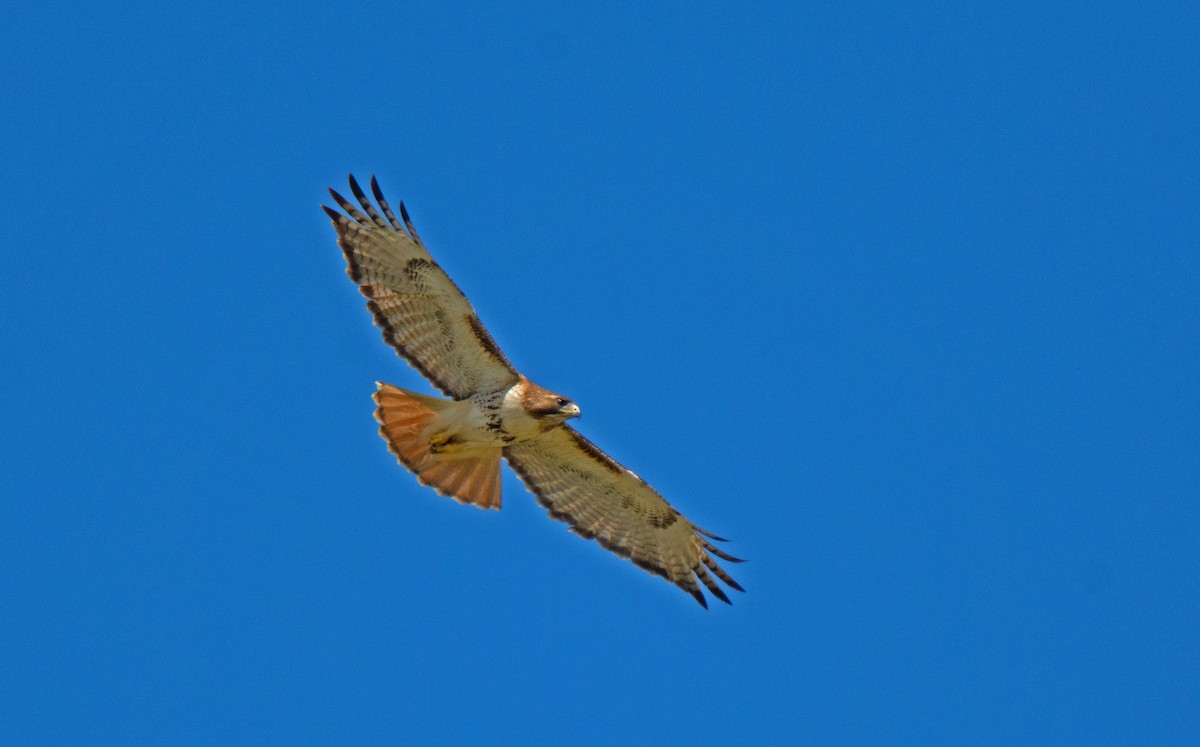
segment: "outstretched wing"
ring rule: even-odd
[[[322,205],[332,221],[348,265],[347,272],[363,294],[385,341],[444,393],[458,401],[478,392],[498,391],[516,383],[520,377],[480,321],[469,301],[431,256],[417,235],[402,202],[399,206],[403,224],[398,222],[373,176],[369,185],[383,215],[375,208],[351,174],[348,184],[362,211],[331,188],[330,193],[346,214]]]
[[[697,579],[721,601],[732,603],[709,573],[740,592],[744,590],[713,560],[712,555],[733,563],[742,562],[717,548],[708,539],[724,541],[689,522],[652,488],[569,426],[550,430],[539,437],[505,447],[504,457],[551,517],[569,524],[572,532],[597,541],[606,548],[689,592],[702,606],[708,606]]]

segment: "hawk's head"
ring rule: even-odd
[[[526,411],[531,417],[540,420],[548,426],[559,424],[571,418],[579,417],[581,413],[580,408],[569,399],[529,382],[522,401]]]

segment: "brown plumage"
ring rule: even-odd
[[[323,206],[333,223],[347,263],[347,273],[359,287],[386,342],[451,399],[443,400],[380,383],[374,396],[380,433],[397,460],[439,493],[482,508],[501,508],[500,459],[505,459],[552,518],[568,523],[570,529],[682,588],[707,608],[703,588],[726,603],[731,602],[714,577],[732,589],[743,590],[715,561],[742,562],[711,544],[722,539],[692,524],[638,476],[618,463],[565,423],[581,412],[571,400],[537,385],[518,373],[483,325],[466,298],[427,251],[401,202],[398,221],[373,177],[370,185],[378,210],[351,175],[350,189],[358,206],[330,189],[342,211]]]

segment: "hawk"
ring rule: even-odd
[[[565,522],[571,530],[687,591],[706,609],[708,605],[700,584],[723,602],[732,603],[712,576],[739,591],[744,591],[712,557],[735,563],[743,562],[714,546],[710,540],[725,541],[688,521],[640,477],[614,460],[566,423],[580,415],[580,408],[568,398],[538,386],[516,370],[488,332],[463,293],[432,257],[418,235],[401,201],[399,222],[373,176],[370,183],[377,209],[351,174],[348,181],[357,206],[332,189],[328,191],[344,212],[322,205],[335,227],[350,278],[357,284],[386,342],[450,399],[427,396],[378,381],[374,399],[379,432],[393,455],[425,485],[461,503],[499,510],[501,504],[501,459],[505,460],[552,518]]]

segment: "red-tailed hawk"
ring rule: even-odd
[[[429,397],[377,381],[375,417],[391,452],[426,485],[460,502],[499,510],[501,502],[500,459],[504,458],[551,517],[569,524],[571,530],[677,585],[708,607],[698,580],[718,599],[731,603],[712,575],[733,589],[743,590],[711,557],[740,563],[708,540],[725,541],[691,523],[638,476],[612,459],[565,422],[580,415],[577,404],[530,381],[514,368],[483,325],[465,296],[434,260],[418,236],[402,202],[399,206],[402,223],[395,216],[373,177],[370,184],[378,210],[351,175],[348,184],[361,210],[331,188],[330,193],[345,214],[326,206],[348,265],[347,273],[359,287],[386,342],[452,400]]]

